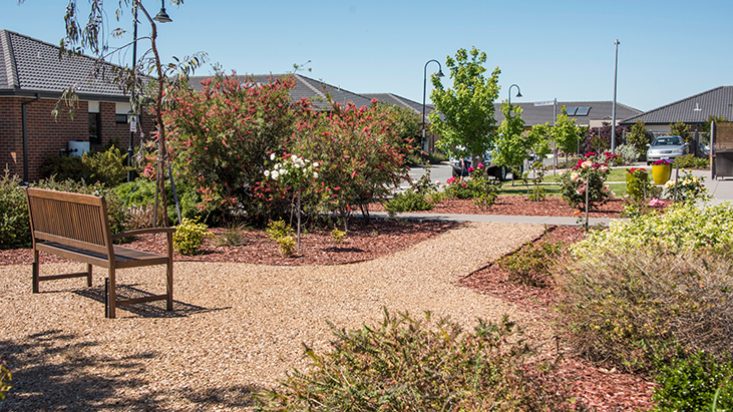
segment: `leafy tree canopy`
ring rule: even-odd
[[[437,75],[433,75],[432,80],[434,88],[431,98],[436,110],[430,114],[431,129],[441,137],[436,144],[442,152],[454,157],[472,156],[480,157],[492,147],[492,139],[496,130],[496,122],[494,116],[494,102],[498,97],[499,89],[498,80],[501,69],[495,68],[488,76],[486,66],[487,54],[474,47],[470,50],[459,49],[453,57],[446,57],[446,66],[449,70],[452,83],[452,88],[445,87]]]
[[[501,110],[504,115],[504,119],[498,128],[494,143],[492,154],[492,162],[497,165],[501,166],[505,166],[515,171],[519,170],[525,160],[531,151],[533,143],[525,136],[523,136],[524,126],[524,122],[521,116],[523,109],[518,106],[513,106],[507,103],[502,103]]]
[[[577,125],[574,119],[570,118],[567,114],[566,106],[562,106],[561,111],[556,118],[555,125],[552,129],[552,138],[555,142],[559,150],[565,153],[572,153],[576,152],[583,132],[583,128]]]

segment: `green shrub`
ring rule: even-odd
[[[10,383],[12,380],[12,375],[10,371],[0,362],[0,401],[4,400],[7,394],[12,387]]]
[[[630,144],[622,144],[617,147],[615,151],[616,154],[619,155],[622,160],[623,164],[629,165],[637,161],[641,156],[640,152],[638,151],[636,147]]]
[[[673,163],[673,167],[683,169],[710,169],[709,158],[707,157],[697,157],[692,154],[686,154],[688,155],[679,156],[674,159]]]
[[[396,195],[384,204],[385,209],[389,214],[393,215],[397,213],[430,210],[434,207],[427,199],[425,195],[416,192],[412,189],[407,189],[407,190]]]
[[[139,178],[131,182],[126,182],[116,186],[113,190],[125,206],[129,208],[138,207],[149,207],[151,211],[155,202],[155,182],[145,178]],[[176,186],[181,208],[182,218],[187,218],[197,220],[205,220],[203,214],[208,210],[203,210],[198,207],[200,199],[194,188],[181,184]],[[175,203],[169,183],[166,188],[168,203],[168,216],[172,219],[176,216]]]
[[[0,210],[2,210],[2,214],[0,214],[0,248],[7,248],[27,245],[31,242],[28,209],[25,191],[21,185],[20,179],[15,175],[11,175],[7,168],[4,173],[0,178]]]
[[[488,176],[484,168],[481,167],[471,172],[469,179],[457,179],[452,177],[447,180],[448,185],[445,190],[445,195],[450,198],[463,199],[478,199],[475,203],[481,207],[487,207],[493,204],[501,188],[502,183],[497,179],[492,178]]]
[[[567,409],[558,395],[541,385],[542,371],[529,372],[528,357],[532,352],[512,323],[505,319],[500,323],[479,322],[472,333],[464,331],[460,325],[445,318],[434,321],[428,313],[424,318],[416,319],[407,314],[393,316],[385,312],[384,320],[379,324],[349,331],[333,328],[334,338],[329,352],[320,353],[306,346],[305,353],[310,362],[305,372],[293,371],[277,388],[258,394],[256,410],[269,411],[539,411]]]
[[[131,169],[126,165],[127,159],[127,154],[121,151],[117,146],[112,145],[104,151],[96,152],[86,153],[80,158],[83,165],[88,171],[91,181],[101,183],[109,187],[113,187],[121,183],[126,180],[128,172]]]
[[[40,173],[43,179],[52,178],[62,181],[66,180],[81,181],[89,181],[91,173],[89,169],[82,161],[81,157],[61,156],[53,156],[44,160],[40,168]]]
[[[733,410],[733,364],[730,360],[722,362],[704,352],[696,352],[690,356],[662,367],[657,379],[658,386],[655,390],[653,398],[656,403],[655,411],[664,412],[728,411]]]
[[[629,200],[636,203],[644,202],[650,198],[652,194],[652,190],[653,186],[651,182],[648,170],[644,168],[632,168],[627,169],[626,178],[626,190]]]
[[[562,244],[558,243],[543,242],[541,243],[532,243],[520,249],[515,253],[502,257],[498,263],[500,267],[508,272],[510,281],[537,287],[544,287],[549,285],[551,280],[551,270],[562,251]]]
[[[692,204],[682,204],[671,205],[663,214],[655,213],[644,215],[626,222],[613,222],[608,231],[594,231],[584,240],[574,245],[573,252],[577,257],[595,261],[598,250],[612,250],[622,253],[627,250],[642,249],[651,250],[659,248],[675,252],[685,250],[710,249],[716,252],[729,253],[733,247],[733,231],[729,228],[733,227],[733,205],[728,204],[710,205],[700,208]]]
[[[295,232],[293,228],[283,220],[279,220],[275,221],[269,221],[266,231],[269,238],[277,243],[281,254],[285,257],[290,257],[294,255],[296,250],[296,245]]]
[[[332,239],[336,244],[340,244],[345,240],[347,236],[347,232],[339,229],[338,228],[334,228],[330,233]]]
[[[706,187],[704,184],[704,178],[695,176],[689,172],[685,172],[682,177],[670,180],[664,185],[665,197],[678,201],[694,203],[700,201],[706,201],[710,199],[710,196]]]
[[[624,370],[653,372],[658,365],[675,359],[682,354],[703,350],[720,358],[731,355],[730,343],[733,337],[733,261],[723,256],[698,250],[672,251],[657,247],[611,248],[603,244],[595,247],[592,257],[586,256],[566,265],[557,275],[564,299],[561,305],[562,323],[570,329],[577,349],[591,360],[610,362]]]
[[[175,250],[184,255],[192,255],[197,253],[202,245],[206,237],[210,235],[206,225],[187,218],[184,218],[181,224],[177,226],[173,236],[173,245]]]

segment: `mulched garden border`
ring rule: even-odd
[[[176,253],[173,259],[177,262],[231,262],[283,266],[316,265],[336,265],[354,263],[371,260],[400,251],[460,225],[454,222],[424,221],[405,221],[389,219],[371,219],[370,223],[362,219],[355,219],[349,224],[348,238],[337,244],[331,237],[330,230],[322,229],[314,230],[303,235],[300,256],[284,257],[280,254],[277,244],[269,238],[263,230],[249,229],[245,228],[241,229],[242,246],[220,246],[218,240],[226,228],[211,228],[212,236],[206,239],[199,255],[185,256]],[[165,254],[166,243],[164,235],[150,235],[139,237],[123,246],[156,253]],[[25,264],[30,265],[32,261],[32,251],[28,248],[0,250],[0,265]],[[54,255],[41,253],[41,263],[65,262],[65,260]]]
[[[654,406],[651,397],[656,384],[642,376],[622,372],[595,364],[583,358],[569,348],[562,347],[560,359],[552,373],[552,378],[568,391],[584,407],[600,412],[626,410],[649,410]],[[458,283],[463,286],[471,288],[481,293],[497,297],[514,303],[546,319],[551,324],[556,322],[556,313],[553,309],[559,300],[558,291],[552,284],[547,287],[534,287],[509,281],[509,274],[495,262],[461,279]],[[562,242],[568,244],[581,240],[584,235],[581,227],[558,227],[551,227],[536,243],[551,242]],[[558,338],[563,342],[562,332]]]

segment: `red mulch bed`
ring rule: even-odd
[[[569,206],[563,199],[557,196],[548,196],[545,200],[537,202],[528,200],[525,196],[509,195],[497,196],[496,203],[488,208],[482,208],[475,205],[472,199],[447,199],[435,205],[433,209],[423,213],[472,214],[507,215],[552,216],[581,216],[582,212]],[[613,199],[589,213],[589,217],[606,217],[619,218],[623,209],[623,199]],[[383,205],[370,205],[371,210],[384,211]]]
[[[552,375],[552,379],[576,398],[578,405],[597,411],[650,410],[653,405],[651,398],[655,384],[641,376],[607,369],[586,360],[569,350],[564,350],[563,356]],[[542,315],[550,323],[556,322],[555,313],[552,309],[558,301],[558,292],[552,285],[545,287],[534,287],[509,281],[509,274],[496,264],[492,264],[475,272],[460,280],[459,284],[514,303],[521,307]],[[583,238],[583,230],[577,227],[554,227],[535,242],[573,243]]]
[[[216,228],[211,230],[216,235],[206,240],[199,254],[192,256],[175,255],[175,261],[230,262],[291,266],[304,265],[332,265],[352,263],[370,260],[402,250],[457,226],[458,223],[430,221],[408,221],[372,219],[370,224],[360,219],[351,222],[348,237],[340,244],[334,243],[328,230],[314,230],[302,236],[301,256],[289,257],[281,256],[277,244],[268,238],[263,230],[242,229],[242,246],[217,246],[217,238],[225,229]],[[123,246],[136,249],[165,254],[166,243],[164,235],[151,235],[140,237]],[[32,264],[32,253],[29,248],[0,250],[0,265]],[[61,262],[66,261],[54,255],[42,253],[42,263]]]

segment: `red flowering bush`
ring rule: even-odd
[[[611,192],[605,182],[610,171],[606,162],[602,160],[593,152],[587,152],[583,158],[579,159],[571,171],[566,172],[562,177],[562,194],[564,199],[573,207],[584,209],[587,190],[589,209],[593,209],[596,206],[605,203],[611,196]]]
[[[392,187],[398,185],[407,173],[405,145],[402,138],[388,111],[379,110],[377,105],[358,108],[351,104],[344,106],[334,105],[332,112],[321,112],[310,109],[306,103],[296,123],[295,131],[289,144],[292,152],[304,157],[321,160],[318,183],[327,193],[325,206],[330,210],[338,211],[342,218],[347,218],[354,210],[361,209],[363,213],[368,214],[367,204],[386,198]]]
[[[168,92],[168,104],[163,114],[168,134],[170,153],[177,176],[196,188],[202,199],[200,207],[210,209],[240,207],[253,216],[268,212],[269,207],[262,206],[260,199],[254,198],[254,189],[264,177],[263,173],[268,155],[280,149],[293,130],[293,113],[289,93],[294,84],[292,79],[278,79],[266,84],[243,83],[234,76],[218,76],[203,82],[204,90],[199,93],[186,86]]]

